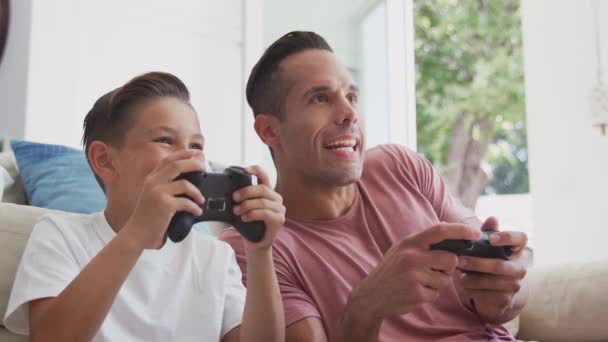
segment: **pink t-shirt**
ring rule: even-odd
[[[397,145],[384,145],[366,151],[362,177],[356,183],[357,189],[353,205],[342,217],[327,221],[293,219],[288,217],[274,244],[273,255],[285,311],[285,318],[287,326],[307,317],[320,317],[329,339],[333,336],[353,287],[373,270],[393,244],[412,234],[422,231],[440,222],[457,222],[475,215],[449,195],[443,180],[433,169],[430,163],[412,151]],[[462,303],[453,283],[442,291],[438,300],[434,303],[421,305],[406,315],[385,319],[380,332],[380,341],[417,341],[426,340],[439,341],[512,341],[513,337],[504,327],[484,323],[468,304]],[[220,237],[234,248],[246,284],[246,261],[242,239],[234,229],[228,229]]]

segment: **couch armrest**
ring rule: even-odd
[[[518,338],[526,340],[555,341],[595,341],[608,339],[608,324],[601,323],[608,310],[608,260],[598,260],[591,262],[529,269],[527,279],[530,290],[530,295],[526,306],[520,315],[520,327]]]
[[[0,155],[0,167],[4,168],[8,173],[8,174],[14,181],[14,183],[4,191],[3,197],[0,198],[0,201],[4,202],[22,204],[26,204],[26,197],[21,180],[15,157],[12,152],[2,152]]]
[[[61,213],[62,212],[37,207],[5,203],[0,203],[0,327],[5,314],[6,307],[14,279],[17,268],[27,241],[34,225],[43,214],[54,212],[55,213]]]

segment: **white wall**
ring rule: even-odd
[[[269,45],[284,34],[294,30],[313,31],[322,35],[329,43],[337,54],[348,67],[356,71],[359,67],[359,24],[365,10],[373,0],[334,0],[330,1],[318,0],[301,1],[297,0],[264,0],[264,34],[265,46]]]
[[[29,43],[31,16],[31,0],[21,0],[17,1],[11,1],[10,7],[10,22],[8,39],[2,62],[0,62],[0,137],[21,138],[24,136],[25,126],[24,118],[26,107],[27,71],[28,69]]]
[[[15,22],[22,25],[25,33],[18,35],[10,31],[12,43],[18,42],[20,49],[11,49],[10,41],[6,63],[1,70],[9,75],[0,79],[0,89],[10,88],[9,92],[0,93],[14,102],[7,105],[3,98],[1,120],[12,126],[1,125],[0,135],[8,135],[2,131],[16,132],[10,136],[77,147],[82,133],[82,120],[98,97],[143,72],[154,70],[168,71],[180,77],[190,89],[193,103],[199,114],[203,133],[207,138],[206,152],[209,159],[228,164],[239,164],[245,160],[255,159],[261,147],[245,148],[245,144],[252,141],[253,129],[245,118],[244,93],[245,73],[248,73],[252,54],[258,57],[261,50],[262,23],[261,18],[261,1],[227,0],[219,2],[210,0],[182,0],[177,4],[159,0],[132,0],[127,2],[116,0],[87,2],[76,0],[63,0],[49,1],[38,0],[29,2],[14,1],[16,10],[24,11],[30,3],[28,15],[22,14]],[[245,21],[247,12],[251,16]]]
[[[366,114],[365,121],[366,144],[368,148],[381,144],[385,144],[389,139],[390,125],[388,96],[389,92],[388,73],[388,66],[387,9],[386,2],[381,2],[369,11],[363,19],[361,25],[361,71],[360,75],[361,105],[362,112]]]
[[[605,242],[608,238],[608,136],[601,136],[598,129],[592,127],[589,97],[591,88],[594,84],[596,62],[592,24],[592,10],[589,0],[522,0],[522,9],[525,76],[530,177],[535,227],[536,246],[536,263],[541,264],[551,264],[608,257],[608,249]],[[604,70],[608,69],[608,25],[604,24],[602,30]],[[599,18],[608,23],[608,3],[603,1]]]

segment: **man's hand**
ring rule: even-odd
[[[390,316],[401,315],[411,311],[420,304],[436,301],[440,291],[451,282],[451,276],[459,262],[457,256],[448,252],[429,249],[430,245],[447,239],[461,239],[476,240],[480,238],[481,232],[477,229],[461,224],[442,223],[431,228],[411,236],[392,246],[376,268],[356,287],[351,295],[352,304],[357,306],[362,310],[371,311],[375,319],[383,319]]]
[[[269,251],[278,232],[285,222],[285,214],[286,210],[283,204],[282,197],[276,191],[271,188],[269,179],[267,175],[258,165],[245,168],[246,172],[257,177],[259,184],[246,187],[235,192],[233,195],[234,200],[239,203],[233,210],[235,215],[240,215],[242,222],[264,221],[266,228],[264,238],[261,242],[254,243],[244,239],[246,247],[248,251]]]
[[[162,247],[166,238],[167,231],[170,221],[177,212],[184,211],[199,217],[203,212],[199,205],[204,203],[204,198],[199,189],[187,180],[175,180],[181,173],[200,171],[204,171],[205,167],[203,162],[204,158],[202,152],[197,150],[182,150],[168,156],[146,177],[134,211],[124,227],[119,233],[128,234],[135,240],[142,249],[157,249]],[[176,197],[183,194],[188,197]]]
[[[523,284],[523,279],[526,274],[526,269],[522,254],[527,242],[527,237],[525,233],[504,231],[491,234],[490,243],[495,246],[513,246],[513,254],[509,261],[498,259],[489,259],[470,257],[459,257],[458,268],[463,271],[472,271],[481,273],[469,274],[463,274],[459,281],[465,295],[472,300],[476,310],[481,317],[489,323],[505,323],[515,316],[525,303],[526,293],[519,297]],[[498,223],[495,218],[491,217],[482,225],[482,230],[497,230]]]

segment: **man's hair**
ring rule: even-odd
[[[279,64],[286,58],[297,53],[307,50],[314,49],[325,50],[333,53],[333,50],[323,37],[313,32],[294,31],[284,35],[267,48],[261,58],[253,68],[248,80],[246,90],[246,96],[249,104],[253,111],[254,116],[261,114],[269,114],[282,119],[282,109],[284,100],[288,86],[280,75]]]
[[[190,94],[184,83],[177,77],[168,73],[160,72],[148,72],[132,79],[124,85],[105,94],[97,100],[84,119],[82,140],[89,165],[88,152],[91,142],[100,141],[113,146],[120,147],[124,142],[125,137],[133,122],[134,116],[132,112],[134,107],[149,100],[165,97],[174,97],[190,105]],[[104,185],[99,177],[95,175],[98,182],[105,192]]]

